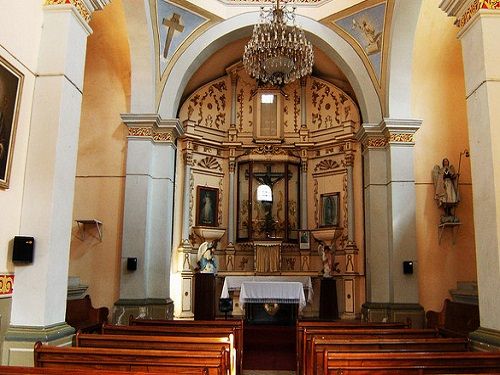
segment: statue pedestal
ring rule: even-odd
[[[195,283],[194,300],[194,320],[215,320],[215,275],[212,273],[196,273],[194,276]]]
[[[334,320],[339,319],[336,284],[336,279],[332,278],[321,278],[320,301],[320,305],[319,318],[326,320]]]

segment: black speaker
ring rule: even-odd
[[[413,262],[411,261],[403,261],[403,273],[406,274],[413,274]]]
[[[127,258],[127,270],[129,271],[133,271],[137,270],[137,258],[134,258],[131,257]]]
[[[34,242],[34,237],[20,236],[15,236],[14,239],[12,258],[12,261],[15,262],[32,263],[33,262]]]

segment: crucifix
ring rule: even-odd
[[[180,25],[180,20],[181,16],[177,13],[173,13],[170,19],[164,18],[162,22],[162,24],[168,28],[168,30],[164,48],[163,57],[167,58],[168,53],[175,31],[182,32],[184,29],[184,25]]]
[[[266,167],[266,172],[255,173],[253,174],[257,181],[262,185],[266,185],[270,188],[272,193],[273,186],[279,181],[285,177],[285,173],[281,172],[272,172],[272,167],[269,163]],[[264,227],[266,233],[269,237],[271,233],[274,229],[274,223],[272,217],[272,196],[270,200],[262,200],[261,202],[266,212],[266,215]]]

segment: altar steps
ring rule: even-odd
[[[243,366],[244,370],[266,370],[265,374],[275,374],[270,370],[280,370],[277,374],[282,375],[294,374],[296,366],[296,337],[295,326],[257,325],[246,325],[244,329],[244,345]],[[251,374],[255,374],[251,372],[244,371],[244,375]]]

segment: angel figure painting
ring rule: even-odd
[[[435,189],[435,195],[434,197],[439,207],[443,209],[444,213],[441,217],[441,223],[455,223],[460,221],[455,215],[455,209],[460,200],[458,188],[458,178],[459,174],[455,170],[454,166],[450,164],[449,159],[445,158],[442,161],[441,165],[435,165],[432,171],[432,176]]]

